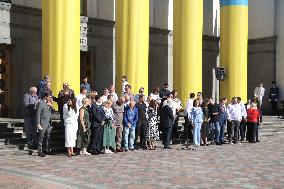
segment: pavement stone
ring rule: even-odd
[[[52,155],[41,158],[35,155],[29,156],[26,151],[0,151],[0,188],[11,189],[34,188],[32,189],[59,188],[123,188],[127,189],[178,188],[222,188],[226,189],[231,188],[245,188],[250,189],[267,188],[280,189],[284,188],[284,133],[279,133],[275,135],[268,135],[262,136],[260,143],[253,144],[245,143],[232,145],[228,144],[220,146],[199,147],[195,150],[183,150],[183,145],[173,145],[173,150],[164,150],[160,147],[155,151],[145,151],[141,150],[134,152],[101,155],[97,156],[78,156],[69,158],[64,154]]]

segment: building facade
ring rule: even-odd
[[[6,82],[1,93],[1,108],[8,110],[9,117],[20,117],[22,110],[22,97],[28,90],[30,86],[36,85],[42,76],[43,54],[43,15],[42,11],[43,5],[42,0],[0,0],[0,50],[4,53],[5,73],[1,76]],[[248,0],[248,42],[247,65],[247,97],[252,98],[254,89],[259,83],[263,83],[266,90],[264,101],[264,108],[267,112],[269,108],[268,95],[271,83],[274,79],[280,89],[280,99],[284,98],[284,52],[284,2],[280,0]],[[86,75],[94,89],[101,93],[105,87],[116,83],[117,58],[116,53],[117,42],[116,23],[116,7],[119,0],[81,0],[80,10],[81,14],[80,55],[80,76]],[[164,82],[169,82],[171,89],[176,89],[174,82],[174,31],[174,18],[176,14],[174,10],[175,0],[149,0],[149,24],[148,75],[147,88],[149,93],[156,86],[162,87]],[[215,68],[220,66],[220,43],[221,12],[219,0],[203,0],[202,49],[202,74],[202,84],[201,89],[206,97],[212,96],[217,99],[220,95],[219,90],[219,83],[215,78]],[[186,80],[191,77],[185,73],[180,78]],[[71,63],[67,70],[73,68]],[[57,91],[53,91],[56,96]]]

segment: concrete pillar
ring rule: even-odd
[[[192,0],[175,0],[173,5],[174,9],[173,32],[173,52],[174,60],[173,64],[174,84],[174,88],[179,92],[181,99],[184,105],[190,94],[192,92],[196,93],[202,90],[202,41],[203,19],[203,1],[199,0],[198,1]]]
[[[248,0],[220,0],[221,10],[221,28],[220,37],[221,35],[220,44],[220,55],[221,66],[225,68],[226,74],[225,81],[221,82],[221,97],[226,97],[230,99],[235,96],[240,96],[243,100],[247,99],[247,58],[248,50],[247,52],[248,40]]]
[[[79,93],[80,83],[80,0],[42,0],[42,48],[43,52],[42,65],[42,73],[43,75],[47,74],[50,75],[52,82],[52,90],[55,96],[62,88],[62,83],[66,81],[69,82],[70,87],[75,90],[75,93]]]
[[[277,0],[278,3],[277,8],[278,6],[277,14],[278,12],[277,19],[277,34],[276,53],[276,76],[277,86],[279,87],[280,93],[279,100],[284,100],[284,57],[284,1],[280,0]]]
[[[138,1],[136,0],[116,0],[116,56],[116,88],[120,94],[121,90],[121,76],[126,75],[134,93],[137,93],[139,88],[142,86],[145,88],[145,94],[148,94],[148,62],[149,40],[149,0]]]

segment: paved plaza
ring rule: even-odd
[[[284,135],[282,131],[277,134],[270,134],[277,126],[271,127],[267,129],[267,134],[262,136],[260,143],[252,144],[245,143],[232,145],[228,144],[221,146],[198,147],[196,151],[192,150],[183,150],[181,145],[173,145],[173,150],[164,150],[160,148],[155,151],[141,151],[93,156],[80,156],[69,158],[63,154],[48,156],[41,158],[35,155],[30,157],[26,151],[1,151],[0,160],[0,188],[10,189],[31,188],[37,189],[54,188],[125,188],[131,189],[144,188],[227,188],[246,188],[250,189],[259,188],[284,188]]]

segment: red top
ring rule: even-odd
[[[255,108],[249,108],[247,111],[247,122],[254,122],[254,123],[259,121],[260,114],[258,110]]]

